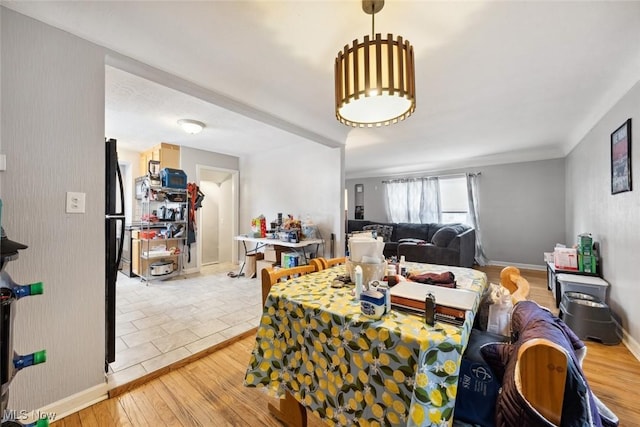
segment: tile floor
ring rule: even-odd
[[[118,275],[116,301],[116,361],[109,366],[108,383],[110,388],[123,384],[203,350],[211,346],[258,326],[262,310],[260,280],[243,277],[229,278],[226,273],[239,270],[237,265],[224,263],[203,267],[200,273],[176,277],[165,281],[153,281],[147,285],[138,278],[130,278],[120,273]]]

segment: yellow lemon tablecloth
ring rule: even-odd
[[[460,327],[442,323],[430,327],[418,316],[394,310],[375,321],[361,314],[359,305],[352,293],[353,285],[337,289],[329,287],[335,277],[346,273],[344,266],[338,266],[274,285],[267,299],[245,380],[245,386],[263,388],[271,395],[281,397],[286,389],[300,402],[331,425],[342,426],[354,425],[365,426],[388,425],[431,426],[452,425],[461,356],[467,344],[480,296],[487,286],[486,274],[472,269],[427,264],[407,263],[409,271],[416,273],[452,271],[459,287],[478,292],[474,309],[468,312],[464,325]]]

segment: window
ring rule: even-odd
[[[385,188],[387,214],[390,222],[400,222],[423,223],[435,222],[446,223],[460,223],[465,224],[475,229],[476,247],[475,261],[480,265],[486,265],[487,260],[482,247],[478,214],[478,178],[480,174],[453,175],[441,177],[412,178],[383,181]]]
[[[465,176],[456,176],[454,177],[439,178],[440,204],[441,208],[440,213],[442,223],[459,223],[468,224],[468,214],[469,210],[468,201],[467,180]]]

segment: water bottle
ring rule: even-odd
[[[362,292],[363,290],[363,274],[362,267],[358,265],[359,266],[356,266],[354,270],[355,274],[355,296],[357,300],[359,300]]]
[[[12,305],[19,299],[34,295],[42,294],[43,290],[43,286],[41,282],[34,283],[29,285],[20,285],[14,282],[8,273],[3,270],[0,274],[0,379],[1,386],[0,403],[3,415],[6,410],[8,399],[9,385],[18,371],[26,367],[42,363],[46,361],[46,351],[43,350],[25,355],[18,355],[13,349],[13,323],[16,311],[12,311]],[[3,427],[6,423],[3,420]]]
[[[405,256],[403,255],[402,255],[398,264],[398,272],[397,270],[398,275],[405,276],[406,278],[407,273],[407,269],[405,264],[406,262]]]

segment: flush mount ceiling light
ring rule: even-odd
[[[364,36],[364,42],[354,40],[352,46],[347,45],[339,52],[335,61],[335,82],[336,118],[344,124],[355,127],[372,127],[393,124],[410,116],[415,109],[415,68],[413,47],[399,35],[395,41],[392,34],[387,34],[387,38],[383,39],[380,33],[374,34],[374,15],[384,7],[384,0],[362,0],[362,7],[365,12],[372,15],[372,37]]]
[[[177,123],[181,126],[184,131],[190,134],[196,134],[202,131],[205,126],[205,124],[199,121],[188,119],[180,119]]]

